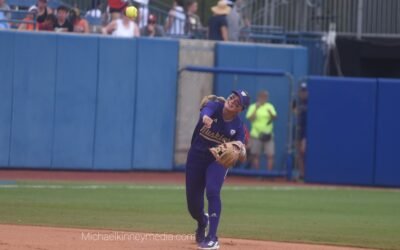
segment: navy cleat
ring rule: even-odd
[[[199,244],[205,240],[206,229],[209,223],[209,216],[206,212],[204,215],[206,218],[206,222],[205,226],[201,227],[198,227],[195,234],[195,238],[197,243]]]
[[[216,237],[214,238],[206,238],[203,242],[199,244],[198,249],[205,250],[210,250],[219,249],[220,245],[219,246],[218,238]]]

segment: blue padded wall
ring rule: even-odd
[[[100,39],[99,44],[99,76],[96,129],[94,169],[131,169],[132,161],[132,142],[134,110],[135,97],[136,67],[137,62],[136,57],[136,40],[130,39]]]
[[[373,79],[347,78],[320,78],[316,77],[309,80],[309,93],[307,131],[307,158],[305,178],[307,182],[330,183],[335,184],[372,185],[374,172],[376,100],[377,82]]]
[[[171,40],[151,39],[142,38],[137,40],[138,44],[138,58],[137,73],[138,71],[135,116],[135,121],[133,147],[134,154],[133,161],[133,167],[139,169],[172,169],[174,148],[177,86],[177,77],[179,46],[178,41]]]
[[[250,68],[257,68],[257,46],[235,45],[228,45],[217,43],[215,47],[215,66],[218,67]],[[234,88],[242,87],[244,85],[249,92],[249,93],[256,89],[255,84],[251,84],[257,80],[255,76],[242,75],[236,79],[236,85],[235,82],[235,76],[231,74],[216,74],[214,80],[214,92],[220,95],[226,96],[230,94],[230,91]]]
[[[246,68],[264,69],[281,70],[289,72],[294,75],[296,80],[307,75],[307,51],[305,48],[292,46],[277,46],[273,45],[269,46],[265,45],[227,44],[219,43],[216,47],[216,66],[223,67]],[[235,80],[235,75],[221,74],[215,77],[214,90],[217,95],[227,96],[233,88],[241,88],[246,90],[250,93],[252,103],[256,101],[257,93],[261,90],[268,90],[270,94],[270,101],[275,107],[278,114],[278,118],[274,123],[274,129],[276,153],[275,160],[275,168],[279,169],[283,167],[286,161],[288,124],[289,108],[289,82],[287,78],[283,77],[255,76],[240,75],[236,77],[237,84],[234,84]],[[245,111],[240,115],[250,129],[250,124],[245,118]]]
[[[4,60],[0,64],[1,93],[0,108],[0,165],[10,167],[69,169],[107,169],[111,170],[148,169],[172,169],[175,131],[177,77],[179,48],[178,41],[155,39],[119,39],[103,37],[62,34],[26,33],[0,31],[0,52]]]
[[[98,76],[97,72],[98,68],[98,38],[89,36],[59,36],[57,47],[57,75],[55,116],[54,141],[53,156],[52,166],[59,168],[68,168],[91,169],[93,164],[94,140],[96,104],[96,92]]]
[[[400,118],[398,110],[398,105],[400,98],[400,80],[378,79],[378,103],[377,107],[378,111],[377,120],[376,158],[375,184],[387,186],[400,186],[400,159],[399,155],[400,131]]]
[[[35,167],[51,167],[52,138],[54,111],[55,74],[56,70],[56,42],[57,38],[55,35],[49,36],[34,35],[27,33],[16,34],[14,48],[14,80],[13,103],[12,136],[11,143],[10,166],[20,167],[24,166]]]
[[[12,103],[13,81],[14,57],[14,53],[15,33],[2,31],[4,32],[0,32],[0,53],[1,57],[0,62],[0,166],[8,166],[9,162],[10,146],[11,118],[12,112]]]

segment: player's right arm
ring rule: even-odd
[[[212,123],[213,121],[211,117],[215,112],[218,106],[218,103],[216,102],[210,101],[201,109],[200,116],[202,120],[202,121],[207,128],[211,128]]]

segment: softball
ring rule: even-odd
[[[133,6],[130,6],[126,8],[125,15],[130,18],[136,18],[137,16],[137,8]]]

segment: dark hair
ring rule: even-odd
[[[193,4],[197,2],[196,0],[187,0],[185,3],[186,10],[188,8]]]
[[[68,12],[69,12],[69,8],[63,5],[61,5],[57,8],[57,13],[59,11],[63,11],[61,10]]]
[[[183,0],[175,0],[175,2],[176,2],[178,6],[184,7],[184,5],[185,1]]]
[[[45,20],[47,20],[51,21],[55,24],[57,21],[57,17],[53,14],[48,14]]]

